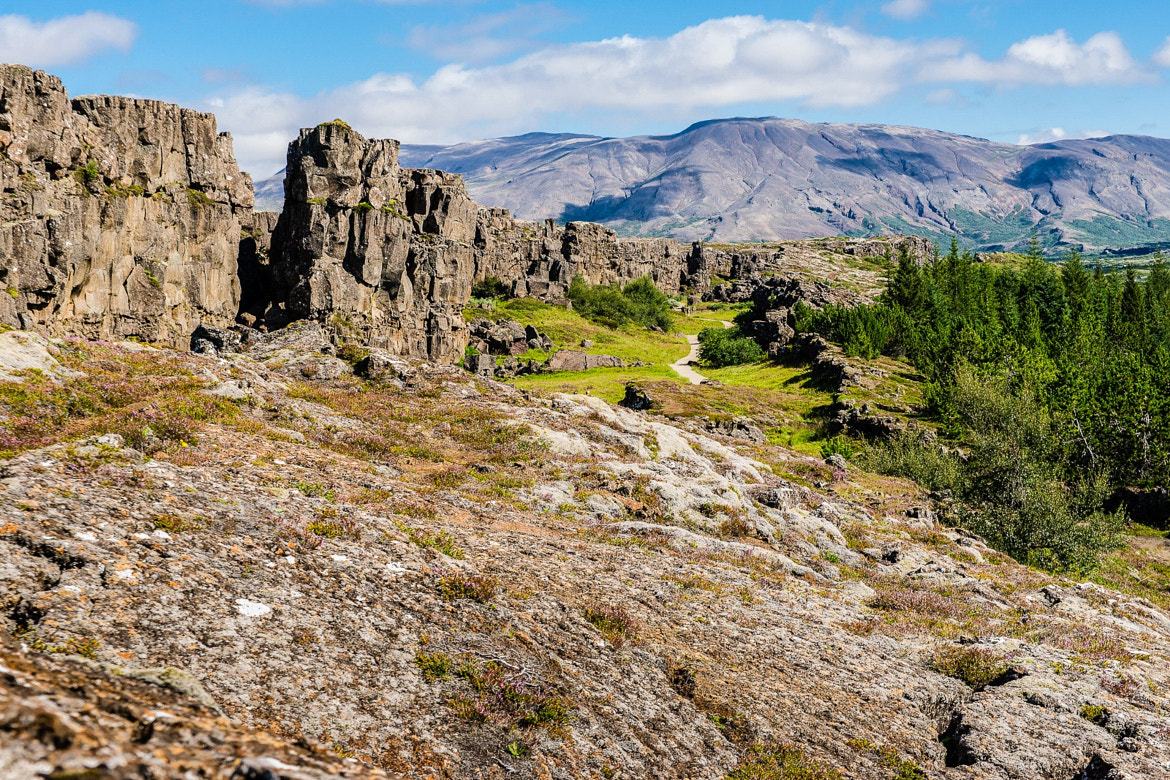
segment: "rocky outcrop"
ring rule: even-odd
[[[397,141],[366,139],[338,120],[302,132],[289,148],[284,211],[274,226],[269,262],[264,260],[263,238],[253,237],[254,258],[241,263],[245,284],[244,318],[271,328],[299,319],[316,319],[339,335],[400,354],[450,363],[462,355],[469,338],[461,313],[468,302],[473,283],[494,276],[516,295],[563,301],[570,281],[578,274],[593,284],[622,283],[648,275],[667,293],[676,294],[686,286],[707,286],[701,254],[670,240],[621,239],[610,229],[583,222],[564,226],[517,222],[505,210],[480,208],[468,195],[461,177],[439,171],[402,169],[397,163]],[[257,218],[254,233],[262,233],[266,224]]]
[[[339,121],[303,131],[289,148],[285,206],[273,232],[270,296],[253,299],[250,314],[272,328],[293,320],[312,318],[330,327],[335,333],[390,352],[451,362],[467,345],[467,331],[460,311],[470,298],[474,269],[473,243],[478,206],[467,196],[460,177],[427,170],[404,170],[397,165],[397,141],[368,141]]]
[[[0,324],[94,338],[136,338],[173,345],[185,345],[198,324],[228,325],[236,318],[240,294],[237,266],[242,218],[252,211],[251,181],[235,164],[230,135],[217,133],[214,117],[161,102],[109,96],[69,98],[59,78],[22,66],[0,65],[0,283],[8,293],[0,296]]]

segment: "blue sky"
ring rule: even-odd
[[[1117,133],[1170,136],[1170,10],[1157,0],[1116,0],[1110,4],[1039,0],[832,0],[824,2],[657,2],[546,0],[522,3],[467,0],[209,0],[191,2],[54,2],[9,0],[0,14],[0,61],[34,65],[61,76],[72,94],[115,93],[162,99],[217,113],[221,129],[232,131],[240,164],[259,178],[281,168],[285,147],[298,128],[341,116],[369,137],[394,137],[409,143],[448,143],[538,130],[616,135],[673,133],[696,121],[715,117],[776,115],[818,121],[916,125],[1015,143]]]

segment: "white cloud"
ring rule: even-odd
[[[921,74],[922,81],[974,81],[1009,86],[1025,84],[1078,86],[1088,85],[1127,84],[1153,80],[1153,74],[1133,59],[1119,36],[1113,32],[1100,32],[1079,45],[1063,29],[1051,34],[1035,36],[1012,45],[1001,60],[989,61],[974,53],[967,53],[952,60],[926,64]]]
[[[931,8],[931,0],[893,0],[882,5],[881,10],[884,15],[901,20],[913,20],[925,14]]]
[[[0,62],[23,64],[40,68],[63,66],[83,61],[94,55],[111,50],[129,51],[135,40],[138,29],[133,22],[103,13],[91,11],[80,15],[60,17],[43,22],[35,22],[26,16],[10,15],[0,16]]]
[[[854,107],[880,103],[914,82],[939,86],[927,100],[955,100],[948,84],[977,81],[999,86],[1035,84],[1129,83],[1150,77],[1146,70],[1134,62],[1115,33],[1102,33],[1079,45],[1063,32],[1028,39],[1010,47],[1003,59],[991,61],[967,50],[961,41],[946,39],[911,41],[871,35],[843,26],[742,16],[709,20],[665,38],[624,37],[545,47],[498,65],[448,64],[421,80],[405,74],[383,73],[307,98],[255,88],[224,91],[206,104],[236,137],[238,155],[245,168],[264,176],[282,166],[285,146],[300,128],[340,116],[369,137],[394,137],[409,143],[441,143],[533,130],[555,115],[564,123],[598,110],[629,117],[677,117],[685,121],[703,118],[729,105],[793,102],[809,107]]]
[[[1170,36],[1168,36],[1160,50],[1153,56],[1153,62],[1157,65],[1166,68],[1170,68]]]
[[[925,97],[925,102],[929,105],[939,106],[948,105],[954,105],[960,103],[960,99],[958,94],[953,88],[941,88],[929,92]]]
[[[539,36],[546,32],[565,26],[569,20],[567,15],[551,3],[522,4],[502,12],[481,15],[459,25],[416,26],[411,30],[408,40],[409,45],[442,60],[466,63],[486,62],[521,51],[535,49],[538,45]]]
[[[1099,138],[1110,134],[1106,131],[1098,130],[1086,130],[1071,132],[1066,132],[1063,128],[1057,127],[1039,129],[1028,133],[1020,134],[1016,144],[1027,145],[1047,143],[1063,140]]]

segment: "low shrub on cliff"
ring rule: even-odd
[[[487,276],[482,281],[478,282],[472,287],[471,296],[474,299],[492,300],[501,299],[508,299],[512,297],[510,288],[501,280],[495,276]]]

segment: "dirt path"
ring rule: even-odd
[[[690,364],[698,362],[700,346],[697,335],[687,335],[686,339],[690,347],[689,353],[671,365],[671,369],[692,384],[698,385],[707,379],[692,368]],[[720,322],[725,329],[731,328],[731,323],[723,320],[707,320],[713,322]]]

